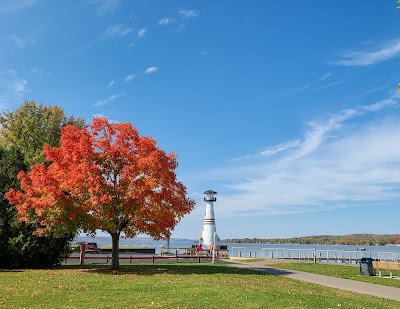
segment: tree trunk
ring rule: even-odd
[[[112,263],[111,268],[114,270],[119,269],[119,240],[120,234],[118,233],[110,233],[112,237]]]

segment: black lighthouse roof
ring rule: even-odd
[[[212,190],[208,190],[204,192],[204,194],[211,195],[217,194],[218,193]]]

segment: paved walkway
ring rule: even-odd
[[[245,263],[226,261],[223,263],[225,263],[235,267],[252,269],[258,271],[268,274],[289,278],[322,285],[334,288],[341,289],[374,296],[400,301],[400,288],[386,286],[369,283],[346,279],[337,278],[323,275],[315,274],[292,270],[281,269],[268,266],[265,266],[265,261],[254,262],[252,263]],[[395,279],[388,279],[382,278],[382,280],[397,280]],[[273,264],[273,261],[267,261]]]

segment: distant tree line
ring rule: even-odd
[[[250,238],[230,239],[226,239],[222,242],[229,243],[259,243],[282,244],[310,244],[333,245],[400,245],[400,234],[387,234],[383,235],[373,234],[351,234],[349,235],[341,235],[337,236],[333,235],[325,235],[309,236],[289,238],[274,238],[270,239],[260,238]]]

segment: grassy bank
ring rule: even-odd
[[[275,267],[285,269],[295,270],[313,273],[335,277],[349,279],[383,285],[396,287],[400,288],[400,280],[395,279],[391,278],[382,278],[375,276],[364,276],[360,275],[360,270],[358,266],[347,266],[335,264],[331,264],[319,263],[316,264],[312,263],[302,263],[289,263],[269,264],[265,264]],[[382,276],[388,276],[390,272],[386,271],[382,271]],[[400,276],[400,271],[394,271],[392,275]]]
[[[85,266],[67,265],[58,269],[42,270],[0,271],[0,307],[9,308],[35,307],[62,308],[179,308],[339,308],[399,308],[399,303],[397,302],[335,289],[274,276],[264,275],[254,271],[215,264],[137,264],[124,266],[118,271],[111,271],[108,266]]]

